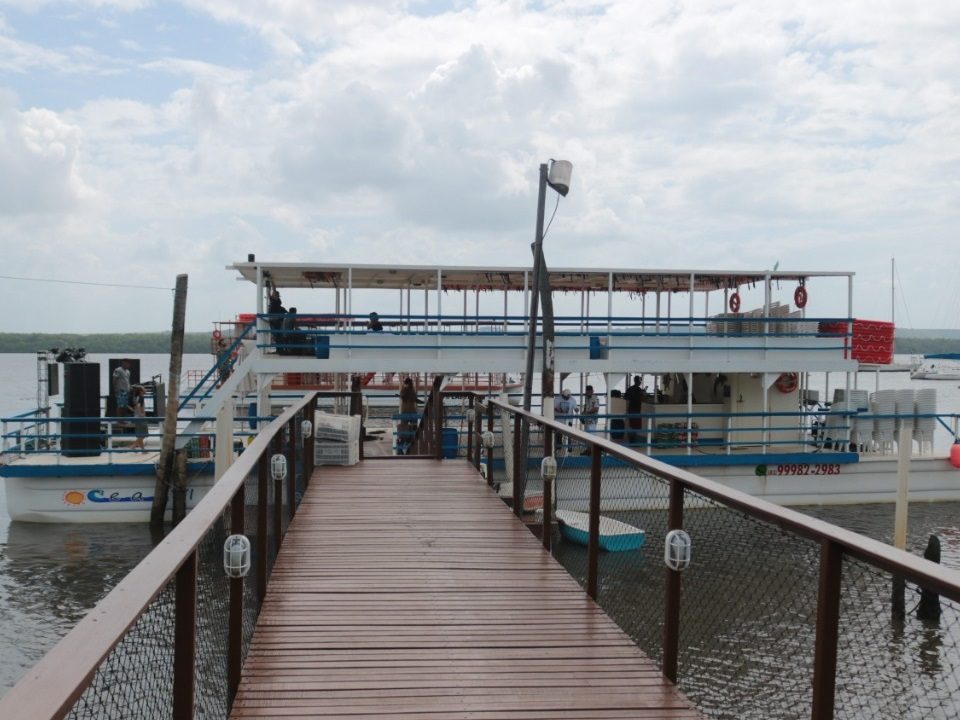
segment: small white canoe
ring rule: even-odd
[[[601,516],[599,526],[599,548],[612,552],[632,550],[642,547],[645,541],[645,531],[628,524],[605,516]],[[557,510],[555,514],[562,536],[572,542],[587,546],[589,541],[589,513],[564,510]]]

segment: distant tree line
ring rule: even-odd
[[[89,354],[109,354],[128,353],[132,354],[155,353],[168,353],[170,349],[170,332],[159,332],[155,333],[87,334],[53,333],[49,334],[33,333],[0,333],[0,353],[29,353],[56,348],[84,348]],[[187,332],[184,338],[184,353],[210,353],[210,334],[198,332]]]
[[[899,354],[925,354],[948,353],[960,353],[960,340],[948,338],[897,338],[895,342],[895,352]]]

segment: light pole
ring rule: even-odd
[[[568,193],[572,171],[572,163],[562,160],[557,161],[551,160],[550,164],[541,164],[539,170],[538,202],[535,241],[532,247],[534,262],[525,376],[524,383],[523,408],[530,411],[531,405],[533,365],[536,348],[536,332],[538,308],[538,300],[542,302],[543,324],[543,359],[541,392],[542,396],[542,413],[552,400],[554,387],[554,321],[551,289],[543,252],[543,234],[546,188],[547,184],[563,197]]]

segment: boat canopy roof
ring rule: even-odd
[[[397,289],[416,288],[436,290],[439,272],[442,290],[500,290],[523,291],[532,280],[532,269],[528,267],[472,267],[350,264],[268,263],[254,261],[234,263],[226,268],[236,270],[243,279],[257,283],[258,267],[276,288],[310,288]],[[694,290],[700,292],[735,288],[750,284],[761,284],[768,278],[784,281],[804,281],[818,277],[852,277],[855,273],[814,271],[671,270],[606,268],[555,268],[548,271],[552,290],[567,291],[606,291],[612,289],[616,292],[644,293],[649,292],[687,292],[694,277]]]

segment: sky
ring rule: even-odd
[[[411,0],[186,0],[178,3],[143,0],[0,0],[0,302],[5,309],[0,332],[131,332],[169,329],[176,274],[189,274],[187,328],[195,331],[255,308],[254,289],[224,267],[253,253],[262,261],[528,266],[534,232],[539,164],[560,157],[574,163],[570,194],[561,200],[544,244],[550,266],[854,272],[854,316],[891,319],[891,258],[896,260],[897,324],[914,328],[960,328],[960,4],[954,0],[749,1]],[[846,313],[846,283],[809,287],[809,315]]]

